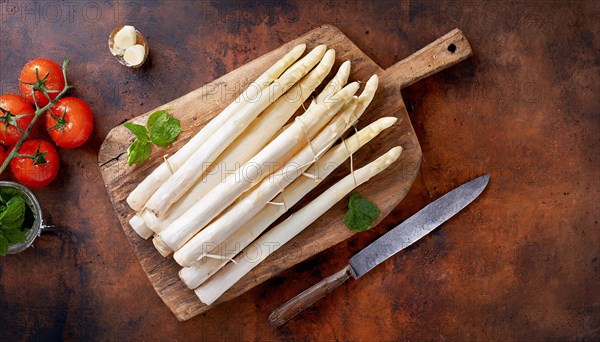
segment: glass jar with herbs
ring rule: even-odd
[[[6,181],[0,181],[0,255],[3,256],[20,252],[29,247],[40,233],[42,228],[41,208],[37,200],[31,191],[26,187],[17,183]]]

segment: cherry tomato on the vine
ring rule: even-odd
[[[7,146],[14,145],[22,136],[22,134],[26,129],[34,117],[34,110],[30,103],[20,96],[15,94],[5,94],[0,96],[0,143]]]
[[[67,97],[59,99],[54,106],[46,113],[46,127],[53,141],[61,148],[75,148],[85,143],[91,134],[94,126],[92,112],[89,106],[83,100],[73,97]]]
[[[65,86],[65,83],[61,67],[56,62],[43,58],[37,58],[27,63],[22,70],[19,79],[19,86],[21,94],[31,103],[34,104],[33,85],[37,83],[39,78],[48,92],[50,99],[55,99]],[[48,98],[39,90],[35,90],[35,100],[40,108],[50,103],[49,102]],[[38,73],[36,78],[36,68]]]
[[[0,167],[3,164],[6,159],[6,158],[8,155],[8,153],[3,146],[0,145]]]
[[[57,176],[59,168],[59,158],[55,147],[49,142],[42,140],[26,140],[18,151],[19,155],[13,158],[10,162],[11,171],[18,182],[32,189],[37,189],[45,186],[51,183]]]

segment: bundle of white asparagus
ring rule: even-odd
[[[190,289],[194,289],[202,302],[210,305],[234,284],[271,253],[299,233],[355,188],[383,170],[397,159],[402,149],[395,147],[364,167],[354,170],[352,154],[396,122],[395,117],[385,117],[377,120],[346,139],[340,139],[356,123],[374,97],[379,79],[374,75],[368,80],[359,96],[355,96],[359,88],[358,82],[347,83],[351,67],[349,61],[342,63],[337,72],[306,109],[302,105],[320,85],[330,72],[335,62],[335,51],[323,45],[317,46],[300,59],[307,46],[299,44],[264,73],[235,100],[196,134],[190,141],[158,167],[132,191],[126,201],[136,213],[130,220],[131,227],[145,240],[153,236],[154,247],[165,257],[174,252],[174,259],[181,266],[180,277]],[[351,173],[277,226],[267,229],[347,159],[350,159]],[[246,258],[247,251],[259,249],[270,245],[268,253],[262,251],[259,258]],[[302,114],[293,116],[302,107]]]

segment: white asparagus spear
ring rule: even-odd
[[[354,82],[349,84],[333,96],[331,101],[326,101],[315,106],[297,118],[292,125],[273,140],[256,155],[233,174],[228,177],[193,206],[187,212],[172,223],[154,238],[156,245],[168,246],[172,250],[176,250],[192,237],[251,186],[269,174],[264,170],[269,170],[272,165],[273,161],[278,161],[290,151],[295,148],[314,131],[318,132],[334,114],[355,94],[359,86]]]
[[[371,102],[374,97],[376,91],[378,87],[378,75],[372,75],[366,83],[365,87],[363,91],[359,97],[358,103],[356,111],[361,114],[363,113]]]
[[[382,171],[398,159],[402,149],[399,145],[393,148],[386,153],[364,167],[357,170],[332,186],[311,202],[299,210],[284,221],[270,230],[245,249],[257,251],[256,255],[249,256],[243,252],[234,259],[235,263],[230,263],[201,285],[194,291],[202,302],[208,305],[212,304],[224,293],[245,275],[271,254],[298,234],[358,186]]]
[[[169,246],[162,241],[159,236],[155,234],[153,239],[152,240],[154,246],[159,253],[164,257],[166,257],[170,255],[173,251],[170,246]]]
[[[220,127],[228,120],[242,107],[246,104],[245,99],[254,99],[286,70],[291,65],[303,54],[306,48],[306,44],[301,44],[295,47],[260,76],[237,98],[231,103],[218,115],[207,124],[178,151],[168,158],[168,164],[165,162],[159,166],[134,189],[127,198],[127,202],[131,208],[138,212],[142,210],[147,201],[163,182],[171,176],[170,168],[175,172],[212,134],[216,129]]]
[[[136,233],[142,237],[143,239],[147,239],[151,236],[152,236],[154,232],[148,227],[144,221],[144,220],[140,215],[136,214],[129,221],[129,223]]]
[[[174,260],[182,266],[191,266],[199,260],[209,251],[223,241],[259,212],[271,200],[311,165],[341,136],[348,126],[357,104],[358,100],[354,97],[342,109],[329,125],[322,130],[315,138],[279,170],[265,179],[247,194],[224,211],[219,217],[214,220],[178,250],[174,255]]]
[[[397,121],[397,117],[385,117],[377,120],[350,137],[343,142],[333,147],[321,158],[304,173],[315,178],[302,177],[295,180],[279,195],[271,202],[284,203],[284,205],[267,205],[260,212],[223,242],[207,253],[214,257],[206,257],[191,267],[184,267],[179,273],[180,279],[191,289],[196,288],[225,265],[243,249],[261,234],[270,225],[317,186],[324,179],[353,154],[384,130],[390,127]]]
[[[351,65],[350,61],[344,61],[340,66],[337,73],[323,89],[323,90],[311,104],[311,106],[315,105],[324,101],[328,101],[331,97],[345,86],[347,82],[351,69]]]
[[[329,73],[335,61],[335,51],[331,49],[326,52],[320,63],[305,77],[288,91],[292,96],[282,96],[265,110],[221,155],[206,172],[204,177],[200,180],[162,216],[159,218],[149,210],[145,210],[140,214],[148,228],[158,233],[184,213],[203,196],[225,179],[226,172],[232,172],[247,161],[264,147],[289,119]]]
[[[158,188],[145,205],[147,209],[151,211],[159,217],[163,215],[175,201],[185,194],[190,187],[200,178],[206,169],[250,124],[257,116],[288,89],[296,83],[303,77],[321,60],[327,49],[325,45],[320,45],[315,48],[303,58],[290,67],[281,77],[267,88],[263,90],[256,101],[248,103],[243,107],[220,128],[208,138],[206,142],[199,149],[195,151],[181,167]]]

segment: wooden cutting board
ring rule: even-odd
[[[180,120],[184,129],[177,141],[169,148],[161,149],[155,148],[149,160],[141,165],[130,167],[126,164],[128,146],[135,138],[122,124],[111,130],[102,145],[99,154],[99,163],[106,187],[120,222],[144,270],[158,294],[179,320],[186,320],[211,308],[199,301],[193,291],[188,289],[178,277],[180,268],[172,258],[163,258],[155,249],[151,241],[140,238],[129,225],[128,221],[134,213],[126,203],[126,198],[136,185],[163,161],[162,156],[176,151],[238,95],[254,79],[297,44],[306,43],[310,49],[319,44],[325,44],[336,51],[336,64],[330,76],[344,60],[351,60],[352,68],[350,80],[366,81],[372,74],[378,74],[380,78],[378,90],[373,101],[358,123],[359,129],[383,116],[395,116],[399,118],[398,122],[360,150],[354,156],[355,168],[363,166],[394,146],[401,145],[404,149],[399,160],[379,175],[358,189],[362,195],[376,203],[382,212],[379,221],[398,205],[411,186],[418,172],[422,155],[419,143],[412,126],[401,95],[401,89],[423,78],[459,62],[471,55],[470,45],[459,29],[455,29],[408,58],[384,70],[376,64],[335,27],[325,25],[313,30],[202,87],[132,120],[137,123],[145,123],[149,114],[160,109],[169,108],[173,116]],[[353,233],[344,226],[342,219],[346,209],[346,201],[341,201],[299,235],[271,255],[221,297],[213,306],[236,297],[292,266],[350,237]],[[349,165],[342,165],[310,194],[293,208],[291,213],[301,207],[335,182],[349,173]]]

